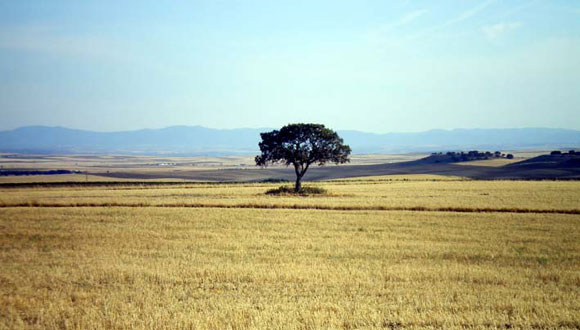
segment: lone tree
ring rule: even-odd
[[[311,164],[317,163],[318,165],[322,165],[328,162],[339,164],[348,162],[351,149],[348,145],[343,144],[343,139],[339,137],[337,133],[321,124],[290,124],[279,129],[270,132],[260,133],[262,140],[259,144],[261,154],[255,157],[256,165],[261,166],[266,166],[271,163],[283,163],[287,166],[293,164],[296,176],[295,192],[300,192],[301,188],[301,180]]]

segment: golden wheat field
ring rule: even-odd
[[[28,187],[0,187],[0,328],[123,329],[331,329],[463,328],[580,329],[580,181],[477,181],[431,176],[392,176],[316,183],[329,192],[322,196],[266,196],[265,191],[280,184],[203,184]]]

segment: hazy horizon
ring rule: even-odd
[[[128,132],[146,130],[157,130],[168,129],[178,127],[199,127],[212,130],[258,130],[262,129],[266,130],[277,129],[281,127],[242,127],[220,128],[191,124],[193,125],[174,125],[159,127],[146,127],[130,129],[112,130],[85,129],[81,128],[58,125],[30,125],[20,126],[13,129],[0,129],[0,131],[10,131],[23,128],[36,127],[59,128],[65,129],[86,131],[100,133]],[[380,135],[394,133],[398,134],[411,133],[419,133],[437,131],[486,130],[513,130],[538,129],[561,130],[567,130],[580,131],[580,129],[571,128],[571,129],[556,127],[512,127],[500,128],[496,127],[484,128],[464,128],[460,127],[456,128],[434,128],[417,131],[389,131],[379,132],[346,128],[336,128],[324,125],[336,131],[354,131],[362,133],[368,133]]]
[[[415,2],[403,1],[377,1],[351,2],[328,1],[283,3],[263,1],[226,2],[202,1],[141,2],[137,5],[113,1],[83,2],[70,1],[30,2],[4,2],[0,7],[0,131],[35,125],[64,127],[103,132],[161,128],[173,126],[200,126],[219,129],[280,127],[291,122],[318,122],[334,129],[379,133],[420,132],[436,129],[547,128],[580,129],[580,3],[544,0]]]

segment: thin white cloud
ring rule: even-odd
[[[366,32],[365,37],[368,40],[375,42],[381,43],[388,39],[387,35],[393,30],[411,24],[429,11],[426,9],[419,9],[407,13],[398,19],[392,22],[387,23],[376,26]]]
[[[539,2],[539,0],[531,0],[519,6],[513,8],[501,14],[498,18],[505,18],[514,15],[514,14],[524,10]]]
[[[415,39],[426,36],[431,33],[453,25],[467,20],[475,16],[497,1],[498,0],[487,0],[478,5],[463,12],[459,15],[444,22],[438,25],[427,28],[412,36],[410,39]]]
[[[379,34],[383,34],[388,32],[396,28],[404,26],[410,24],[429,11],[425,9],[419,9],[421,10],[416,10],[408,13],[403,16],[396,21],[380,25],[374,31]]]
[[[502,22],[496,24],[483,26],[481,29],[482,32],[489,41],[493,41],[496,40],[508,32],[519,28],[522,26],[522,22]]]
[[[495,0],[488,0],[475,7],[463,12],[462,14],[457,17],[446,22],[445,24],[448,25],[454,24],[468,19],[476,15],[482,11],[487,7],[497,1]]]
[[[417,10],[409,13],[405,15],[400,19],[393,24],[392,27],[398,27],[403,26],[409,24],[426,13],[427,13],[427,9],[420,9],[422,10]]]

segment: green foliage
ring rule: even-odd
[[[343,144],[343,139],[339,137],[337,133],[321,124],[290,124],[279,129],[261,134],[262,141],[259,145],[262,154],[255,158],[256,164],[263,167],[269,163],[283,163],[287,165],[294,164],[309,164],[316,163],[322,165],[328,162],[339,163],[344,163],[349,161],[348,157],[351,151],[349,146]]]
[[[256,166],[266,166],[273,163],[281,163],[287,165],[293,165],[296,173],[296,181],[295,192],[301,191],[301,180],[311,164],[315,164],[322,165],[328,162],[339,164],[348,162],[351,148],[343,143],[343,139],[339,137],[337,133],[321,124],[290,124],[279,129],[269,132],[261,133],[262,140],[259,144],[261,154],[255,157]]]
[[[301,187],[300,191],[296,192],[294,187],[287,186],[281,186],[278,188],[269,190],[265,193],[268,195],[300,195],[304,196],[313,195],[327,194],[327,190],[323,188],[319,187],[315,187],[311,186]]]

